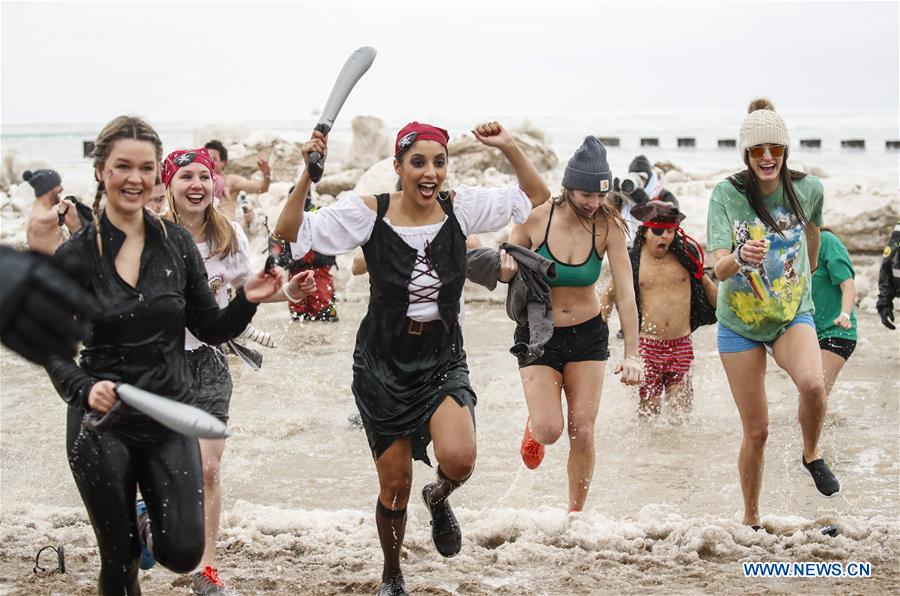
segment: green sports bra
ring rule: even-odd
[[[547,279],[548,284],[552,287],[568,286],[573,287],[585,287],[595,284],[599,278],[602,267],[602,258],[596,253],[596,247],[592,246],[590,253],[586,260],[578,266],[562,262],[555,258],[549,249],[548,242],[549,230],[555,205],[552,205],[544,240],[536,252],[542,256],[556,263],[557,278],[553,280]],[[596,235],[595,224],[592,224],[592,235]]]

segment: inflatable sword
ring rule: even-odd
[[[103,432],[113,426],[120,416],[123,403],[143,413],[170,429],[190,437],[213,439],[230,436],[225,424],[210,414],[194,406],[168,399],[128,384],[117,384],[116,391],[120,400],[107,413],[90,412],[85,419],[85,425],[96,432]]]
[[[355,50],[346,61],[333,87],[319,121],[314,129],[326,136],[332,128],[335,120],[347,98],[357,82],[367,72],[374,60],[376,53],[374,48],[366,46]],[[314,183],[318,183],[323,174],[325,161],[323,156],[314,151],[310,156],[308,167],[310,178]]]

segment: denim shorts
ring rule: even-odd
[[[717,326],[717,344],[718,352],[723,353],[733,353],[747,351],[760,346],[771,349],[775,340],[768,342],[762,342],[750,339],[724,326],[720,322]],[[812,314],[807,312],[797,315],[784,329],[784,331],[797,324],[805,324],[816,329]]]

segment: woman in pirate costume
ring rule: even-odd
[[[236,291],[244,285],[252,273],[249,241],[238,223],[229,219],[213,206],[214,161],[206,148],[171,152],[162,164],[162,181],[166,189],[169,203],[167,218],[187,229],[196,244],[204,263],[210,289],[220,308],[228,305],[228,288]],[[199,439],[203,470],[205,529],[205,550],[198,569],[192,575],[193,594],[219,594],[224,587],[214,566],[221,507],[220,465],[226,439]],[[194,394],[197,405],[227,424],[233,385],[225,356],[219,348],[202,341],[185,329],[186,358],[194,381]],[[311,274],[307,273],[292,280],[283,290],[299,299],[309,290]]]
[[[380,487],[376,510],[376,523],[384,555],[381,594],[406,594],[400,567],[400,552],[406,524],[406,509],[411,487],[413,458],[430,464],[425,447],[434,439],[434,454],[438,462],[436,481],[425,486],[421,493],[432,518],[432,537],[440,554],[453,557],[461,549],[461,533],[448,501],[449,494],[469,478],[474,466],[476,449],[474,416],[475,394],[470,384],[458,314],[466,270],[465,245],[467,234],[500,230],[511,221],[524,222],[532,208],[550,198],[549,188],[506,130],[495,122],[481,124],[472,132],[482,144],[501,150],[518,178],[518,186],[490,189],[460,185],[449,192],[440,192],[448,169],[447,131],[414,121],[397,133],[394,168],[400,179],[398,191],[374,196],[349,196],[315,213],[303,214],[303,204],[309,184],[308,173],[303,174],[280,217],[276,233],[291,241],[293,254],[304,254],[311,248],[323,254],[341,254],[362,245],[370,276],[370,307],[358,331],[354,359],[352,388],[376,464]],[[302,150],[306,158],[312,150],[325,155],[326,139],[316,131]]]

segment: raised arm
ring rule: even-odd
[[[534,208],[550,198],[550,190],[543,178],[530,160],[524,154],[508,131],[495,121],[480,124],[472,131],[475,137],[486,146],[498,148],[509,162],[515,173],[520,188],[528,197]]]
[[[263,179],[259,180],[249,179],[236,174],[229,174],[227,178],[228,184],[232,190],[238,192],[242,191],[250,193],[260,194],[268,191],[271,183],[271,170],[267,160],[260,158],[257,162],[258,167],[263,174]]]
[[[303,221],[305,201],[312,184],[306,166],[303,172],[287,200],[277,221],[274,234],[277,239],[281,239],[296,243],[298,232]],[[314,150],[327,157],[327,138],[318,131],[313,131],[311,138],[301,148],[304,164],[308,164],[309,156]]]
[[[74,202],[67,198],[63,198],[57,207],[57,211],[63,213],[63,222],[71,234],[73,234],[82,228],[82,222],[78,214],[77,208]]]

